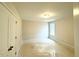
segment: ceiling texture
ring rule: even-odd
[[[73,3],[69,2],[15,2],[13,3],[12,3],[18,12],[20,16],[22,19],[23,20],[37,21],[47,21],[48,20],[49,21],[54,20],[58,20],[63,19],[72,18],[73,14]],[[39,16],[45,12],[50,12],[55,15],[51,16],[53,17],[47,18],[43,18]]]

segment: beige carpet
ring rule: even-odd
[[[36,43],[32,42],[30,43],[24,43],[20,50],[19,55],[19,56],[24,57],[73,57],[74,55],[74,50],[67,47],[63,45],[59,44],[55,42],[51,43],[50,42],[46,43],[42,42],[40,43]]]
[[[44,57],[53,56],[54,58],[55,54],[55,51],[52,46],[51,44],[47,43],[27,43],[29,44],[24,44],[22,47],[21,51],[20,52],[21,55],[19,56],[28,57]]]

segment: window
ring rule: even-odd
[[[55,29],[56,31],[55,26],[55,22],[49,22],[48,25],[49,30],[48,28],[49,32],[49,38],[50,38],[54,39],[55,37]]]

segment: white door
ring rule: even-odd
[[[8,46],[8,56],[16,56],[16,48],[15,50],[16,44],[15,46],[16,42],[16,37],[17,39],[16,32],[16,21],[15,17],[11,14],[9,16],[9,33]]]

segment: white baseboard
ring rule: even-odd
[[[68,49],[74,50],[74,46],[73,46],[68,43],[67,43],[64,41],[53,39],[51,39],[58,43],[64,46],[70,48]]]

